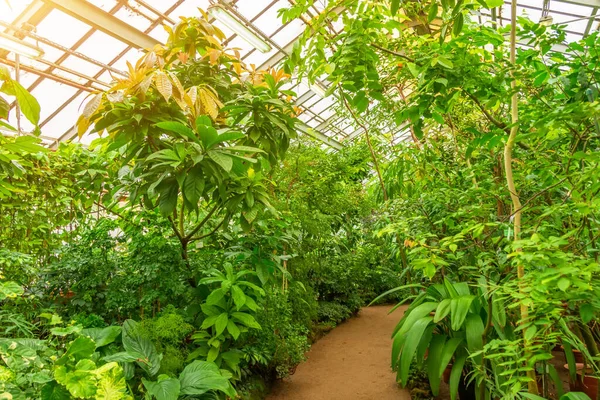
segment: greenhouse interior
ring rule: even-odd
[[[0,400],[125,399],[297,400],[520,399],[600,400],[600,0],[0,0]]]

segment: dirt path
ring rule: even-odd
[[[390,306],[375,306],[362,309],[358,316],[342,324],[313,345],[308,355],[308,361],[298,366],[295,375],[278,382],[267,400],[411,400],[408,391],[399,389],[395,381],[395,374],[390,370],[391,344],[390,335],[406,308],[401,308],[389,315]]]

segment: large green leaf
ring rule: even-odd
[[[68,390],[63,386],[54,381],[48,383],[42,388],[41,393],[41,400],[70,400],[71,396]]]
[[[70,393],[76,398],[91,398],[97,393],[96,378],[92,371],[82,370],[76,370],[66,374],[62,382]]]
[[[233,159],[229,156],[219,151],[215,150],[212,150],[208,152],[209,157],[217,164],[223,169],[227,172],[231,172],[231,170],[233,166]]]
[[[239,321],[243,324],[250,328],[259,329],[261,329],[261,326],[259,324],[252,315],[246,313],[240,312],[235,312],[231,314],[233,318]]]
[[[179,396],[180,390],[181,385],[179,379],[175,378],[170,378],[165,375],[160,375],[158,381],[154,382],[146,380],[142,378],[142,382],[148,393],[153,396],[158,400],[177,400]]]
[[[491,8],[500,7],[504,5],[504,0],[485,0],[486,3],[488,8]]]
[[[234,131],[229,131],[231,132],[226,132],[213,139],[213,140],[207,143],[207,149],[209,149],[213,147],[217,144],[225,142],[234,141],[244,138],[245,136],[243,133]]]
[[[163,216],[170,216],[176,208],[177,204],[178,197],[179,187],[176,181],[171,181],[163,187],[160,193],[159,203],[159,207],[160,211]]]
[[[197,360],[188,365],[181,373],[179,379],[181,386],[180,393],[184,395],[201,395],[211,390],[220,391],[233,398],[235,397],[236,393],[229,381],[229,379],[223,376],[217,365],[211,362]]]
[[[430,344],[427,359],[427,371],[431,389],[433,395],[436,396],[439,394],[439,390],[441,379],[441,375],[437,373],[439,372],[442,359],[442,354],[446,340],[446,336],[442,335],[433,335]]]
[[[505,308],[500,299],[494,294],[492,297],[492,310],[493,322],[497,325],[502,328],[506,325],[506,312]]]
[[[458,337],[450,338],[445,344],[440,357],[440,361],[439,365],[438,376],[441,377],[444,371],[450,362],[455,352],[458,347],[463,341],[463,339]]]
[[[193,130],[187,126],[181,123],[172,121],[161,122],[156,124],[156,126],[162,129],[179,134],[181,137],[189,139],[194,142],[198,142],[198,138]]]
[[[450,376],[449,385],[451,400],[456,400],[458,392],[459,383],[461,379],[463,379],[462,375],[463,367],[465,363],[467,357],[466,353],[461,352],[457,356],[453,365]]]
[[[119,335],[120,335],[122,330],[120,326],[110,326],[105,328],[90,328],[82,330],[82,334],[88,336],[95,342],[96,348],[102,347],[114,342]]]
[[[141,354],[145,358],[141,361],[138,361],[138,365],[143,369],[151,376],[156,375],[159,369],[162,358],[162,354],[158,354],[155,347],[149,339],[143,337],[139,334],[136,321],[131,320],[127,320],[123,325],[122,339],[125,350],[133,354]]]
[[[123,370],[115,361],[102,366],[95,371],[98,379],[97,390],[95,397],[96,400],[118,400],[128,398],[127,393],[127,386]]]
[[[228,323],[228,314],[226,313],[221,313],[217,318],[215,321],[215,326],[216,334],[219,335],[223,333]]]
[[[241,332],[239,328],[232,320],[228,320],[227,325],[227,331],[232,335],[235,340],[237,340]]]
[[[73,341],[69,346],[66,355],[74,357],[76,360],[89,359],[95,351],[96,345],[93,340],[87,337],[81,336]]]
[[[1,301],[7,298],[15,298],[19,296],[23,295],[24,291],[22,286],[13,281],[8,281],[6,282],[0,282],[0,301]]]
[[[465,328],[467,347],[470,353],[474,353],[483,350],[483,340],[484,324],[479,315],[474,314],[470,313],[466,318],[465,323]],[[482,361],[482,355],[480,354],[473,357],[474,362],[478,365],[481,365]]]
[[[40,118],[40,106],[37,100],[19,83],[15,81],[11,81],[13,91],[22,113],[33,125],[38,125]]]
[[[10,109],[10,105],[4,98],[0,97],[0,119],[8,119],[8,117]]]
[[[104,357],[101,359],[107,362],[134,362],[142,358],[143,360],[144,356],[142,354],[129,352],[118,352]]]
[[[246,302],[246,296],[243,291],[240,287],[236,285],[232,285],[231,289],[231,293],[235,304],[238,311],[243,307]]]
[[[397,334],[403,335],[409,332],[417,321],[428,315],[437,307],[439,303],[433,302],[424,302],[413,309],[402,318],[402,325]]]
[[[397,13],[399,9],[401,1],[399,0],[391,0],[391,6],[390,11],[393,16],[395,16]]]
[[[451,325],[452,329],[456,331],[460,330],[462,326],[469,311],[471,304],[475,297],[472,295],[464,295],[452,299],[450,304],[451,312]]]
[[[210,148],[210,144],[218,140],[218,132],[214,127],[206,125],[199,124],[197,127],[200,137],[206,149]]]
[[[443,299],[439,304],[436,310],[436,311],[433,322],[437,324],[438,322],[442,320],[450,313],[450,309],[451,299]]]
[[[433,319],[430,315],[422,318],[415,322],[415,323],[407,334],[407,337],[401,352],[399,368],[399,372],[398,374],[400,383],[404,386],[406,386],[408,382],[408,376],[410,368],[410,365],[415,355],[417,348],[426,329]]]
[[[198,206],[198,203],[203,194],[204,189],[205,185],[205,180],[200,166],[196,166],[189,171],[185,178],[182,190],[184,197],[192,208],[196,210]]]

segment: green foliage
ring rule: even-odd
[[[177,313],[173,306],[168,306],[157,318],[144,320],[138,325],[137,330],[140,335],[151,340],[156,347],[158,352],[163,354],[159,373],[170,376],[174,376],[180,372],[184,367],[188,352],[185,346],[185,341],[195,328],[185,321],[183,317]]]
[[[282,378],[294,371],[296,366],[304,360],[309,347],[307,336],[309,326],[304,325],[301,319],[294,318],[294,312],[291,300],[294,294],[290,293],[282,293],[275,290],[268,290],[264,303],[264,309],[258,314],[257,318],[263,328],[259,331],[253,333],[249,350],[260,353],[268,354],[269,358],[266,367],[270,370],[274,370],[277,377]]]
[[[377,234],[385,242],[409,284],[392,293],[424,286],[415,298],[395,337],[394,364],[398,366],[400,383],[406,384],[408,368],[414,360],[423,364],[425,348],[429,350],[426,363],[437,363],[428,372],[434,394],[437,390],[439,366],[453,362],[450,384],[453,397],[467,371],[479,398],[537,398],[536,374],[544,382],[554,376],[551,350],[559,341],[580,350],[596,375],[598,371],[597,319],[598,233],[598,124],[597,49],[600,38],[597,31],[559,51],[567,36],[564,25],[548,27],[521,17],[517,20],[516,41],[531,46],[516,49],[516,63],[511,63],[506,38],[510,27],[471,23],[469,12],[480,7],[493,8],[503,4],[496,1],[436,2],[365,2],[349,0],[331,4],[313,21],[287,61],[290,69],[297,67],[310,79],[326,80],[351,109],[371,127],[387,123],[393,115],[398,127],[406,125],[413,142],[383,148],[389,161],[381,168],[389,200],[376,218]],[[515,210],[506,186],[504,163],[513,167],[517,194],[523,209]],[[518,136],[512,159],[505,156],[503,149],[511,128]],[[517,92],[518,123],[512,127],[509,104]],[[512,215],[522,213],[520,237],[514,238]],[[330,40],[329,23],[336,21],[343,26],[341,34]],[[308,4],[300,2],[281,14],[292,18]],[[378,184],[372,186],[379,199],[385,198]],[[348,11],[338,16],[334,8],[342,6]]]

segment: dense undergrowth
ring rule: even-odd
[[[326,80],[341,101],[337,112],[353,120],[365,138],[336,151],[324,150],[311,140],[295,137],[302,110],[294,106],[285,70],[258,71],[244,65],[236,51],[223,48],[224,35],[205,18],[186,18],[171,32],[167,46],[158,46],[129,68],[129,77],[89,99],[77,124],[81,134],[91,129],[104,135],[89,148],[64,143],[50,153],[27,136],[0,139],[0,398],[29,399],[229,398],[262,399],[273,380],[292,374],[312,342],[372,301],[412,302],[393,334],[392,365],[399,383],[421,399],[438,395],[445,375],[451,398],[582,398],[580,381],[600,375],[597,316],[600,309],[598,211],[599,89],[597,32],[563,48],[564,26],[548,27],[520,17],[511,36],[509,27],[477,25],[468,20],[474,9],[497,7],[496,1],[377,2],[370,7],[358,0],[344,0],[328,6],[297,44],[285,67],[311,79]],[[34,99],[1,69],[2,93],[16,96],[24,115],[36,125],[40,116]],[[411,141],[396,143],[380,131],[392,118],[406,129]],[[280,14],[285,21],[299,17],[313,2],[304,0]],[[565,355],[570,388],[563,387],[557,365],[559,350]],[[327,27],[336,18],[345,29],[333,40]],[[508,47],[505,35],[530,44],[529,48]],[[340,17],[335,11],[339,2],[350,11]]]

